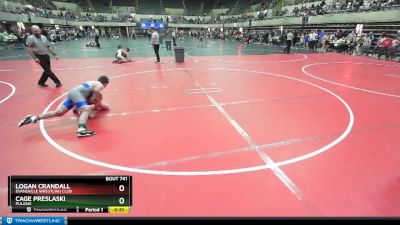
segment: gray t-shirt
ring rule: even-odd
[[[159,35],[155,30],[152,34],[151,41],[152,44],[154,45],[158,45],[160,44]]]
[[[289,41],[293,41],[294,37],[293,33],[289,32],[287,35],[287,40]]]
[[[35,37],[37,36],[31,35],[27,38],[26,42],[27,46],[32,47],[35,54],[42,55],[46,55],[47,53],[47,47],[51,46],[50,45],[49,42],[45,36],[41,35],[40,38]]]

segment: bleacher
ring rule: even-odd
[[[165,10],[161,8],[160,0],[138,0],[140,9],[138,13],[143,14],[158,15],[162,15],[164,11]]]
[[[236,1],[234,0],[217,0],[213,3],[213,7],[211,8],[215,9],[228,8],[230,9],[235,5]]]
[[[204,3],[202,8],[201,9],[200,13],[202,14],[200,15],[204,15],[204,13],[210,14],[211,10],[214,9],[215,5],[216,7],[216,1],[212,1],[206,0],[202,2]]]
[[[360,1],[361,5],[357,5],[356,8],[347,4],[345,0],[325,0],[325,5],[321,9],[323,10],[324,14],[329,13],[346,13],[356,11],[360,12],[365,11],[377,11],[378,9],[382,10],[389,9],[400,6],[400,0],[395,0],[390,3],[387,1],[382,2],[379,7],[373,5],[372,0],[365,0],[361,2]],[[293,5],[292,2],[285,3],[286,5],[281,10],[285,12],[284,16],[295,16],[296,14],[294,11],[295,8],[300,9],[304,7],[311,10],[315,11],[317,7],[321,4],[321,0],[308,0],[307,3],[300,3],[296,0]]]
[[[357,24],[350,23],[346,24],[317,24],[295,25],[285,25],[285,30],[297,30],[304,31],[319,30],[323,30],[327,33],[334,33],[340,30],[344,30],[349,33],[354,30]],[[379,23],[364,23],[363,32],[366,33],[373,32],[375,36],[379,36],[385,33],[394,36],[399,29],[400,31],[400,24],[391,22],[381,22]],[[253,27],[254,30],[276,29],[276,26],[263,26]]]
[[[112,6],[122,6],[133,7],[134,5],[134,0],[112,0]]]
[[[87,1],[85,0],[55,0],[53,1],[61,2],[70,3],[74,3],[79,6],[80,9],[85,12],[89,12],[94,11],[89,9],[90,8]],[[65,10],[65,9],[57,7],[57,5],[55,5],[52,1],[52,5],[53,3],[57,9],[61,10]],[[36,0],[32,0],[35,1],[36,3]],[[22,0],[20,1],[25,1],[23,0]]]
[[[200,8],[202,1],[196,0],[184,0],[185,10],[186,8],[186,14],[189,15],[200,15]]]
[[[110,0],[91,0],[92,5],[95,11],[95,12],[100,13],[111,13],[111,7],[110,9],[111,4]]]
[[[25,0],[6,0],[9,2],[20,3],[18,4],[27,5],[29,3],[30,5],[30,2],[26,2]],[[3,1],[0,1],[0,6],[2,2]]]
[[[133,0],[113,0],[111,1],[113,10],[114,14],[117,11],[129,12],[131,13],[136,12],[135,5],[135,1]]]
[[[93,12],[94,10],[93,8],[92,10],[90,6],[89,6],[87,1],[85,0],[74,0],[70,1],[64,0],[66,2],[70,2],[75,3],[80,7],[82,11],[87,12]],[[59,1],[61,0],[57,0]]]
[[[49,9],[53,10],[57,9],[57,8],[51,0],[27,0],[26,3],[28,3],[35,7],[45,9]]]
[[[182,0],[163,0],[163,4],[165,8],[183,8]]]
[[[110,5],[115,6],[123,6],[132,7],[136,6],[136,13],[140,14],[161,15],[165,14],[165,8],[176,8],[180,9],[185,8],[185,15],[202,15],[206,14],[209,15],[212,9],[225,8],[230,8],[230,15],[237,15],[242,13],[252,5],[259,3],[262,0],[74,0],[80,2],[82,8],[83,7],[90,8],[86,2],[90,2],[93,6],[95,12],[111,13]],[[135,4],[138,3],[138,6]]]
[[[231,9],[229,14],[232,15],[237,15],[241,14],[252,5],[259,3],[261,1],[253,0],[237,0],[236,2]]]

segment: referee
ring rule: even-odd
[[[287,44],[284,50],[284,52],[288,53],[292,53],[290,52],[291,48],[291,47],[293,43],[294,38],[294,34],[290,31],[289,30],[286,36],[286,40],[287,38],[286,42]]]
[[[36,63],[40,64],[44,71],[37,84],[42,87],[49,87],[45,84],[48,78],[52,79],[55,84],[57,88],[61,87],[62,85],[60,81],[55,74],[51,71],[50,58],[46,51],[48,51],[58,60],[57,54],[50,48],[50,44],[45,36],[41,34],[41,29],[36,25],[32,25],[32,35],[28,36],[26,43],[28,47],[28,53],[32,56]]]
[[[151,38],[151,42],[154,49],[154,50],[157,60],[155,63],[161,63],[160,60],[159,51],[160,45],[160,41],[158,31],[153,28],[152,27],[153,34],[152,32]]]
[[[98,29],[96,28],[94,28],[95,40],[97,49],[98,48],[100,48],[99,37],[100,37],[100,33]]]

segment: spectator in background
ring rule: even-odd
[[[325,35],[325,34],[324,30],[319,31],[317,32],[318,36],[318,46],[320,46],[322,42],[323,38]]]
[[[311,50],[315,51],[318,43],[318,33],[317,35],[316,31],[311,31],[310,35],[309,50]]]
[[[370,32],[368,36],[372,43],[373,42],[375,41],[375,34],[374,36],[373,32]]]
[[[339,0],[337,0],[335,5],[336,11],[342,10],[341,9],[341,2],[340,4]]]
[[[329,45],[329,35],[325,34],[324,34],[321,39],[321,50],[324,52],[326,52]]]
[[[385,56],[387,60],[389,57],[389,49],[392,45],[393,40],[385,33],[384,32],[378,42],[378,60],[382,55],[386,55]]]
[[[293,11],[293,14],[296,16],[298,16],[300,11],[298,7],[296,6]]]
[[[371,51],[371,41],[369,37],[366,34],[362,34],[358,42],[359,43],[359,47],[358,49],[361,54],[367,54],[368,56],[370,49]]]
[[[132,28],[131,33],[133,39],[136,39],[136,32],[134,28]]]
[[[319,6],[322,8],[326,5],[326,4],[325,0],[322,0]]]
[[[311,33],[306,33],[306,35],[304,35],[304,47],[305,49],[309,48],[310,36]]]
[[[398,36],[396,38],[392,40],[392,44],[389,48],[389,60],[393,60],[391,59],[395,58],[396,53],[400,53],[400,35],[396,35]]]

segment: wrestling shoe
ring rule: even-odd
[[[81,129],[82,128],[78,129],[77,134],[78,137],[83,137],[92,136],[96,134],[96,132],[94,131],[83,128]]]
[[[25,119],[21,120],[18,124],[18,128],[19,127],[32,123],[36,123],[38,120],[39,119],[35,116],[28,115]]]

